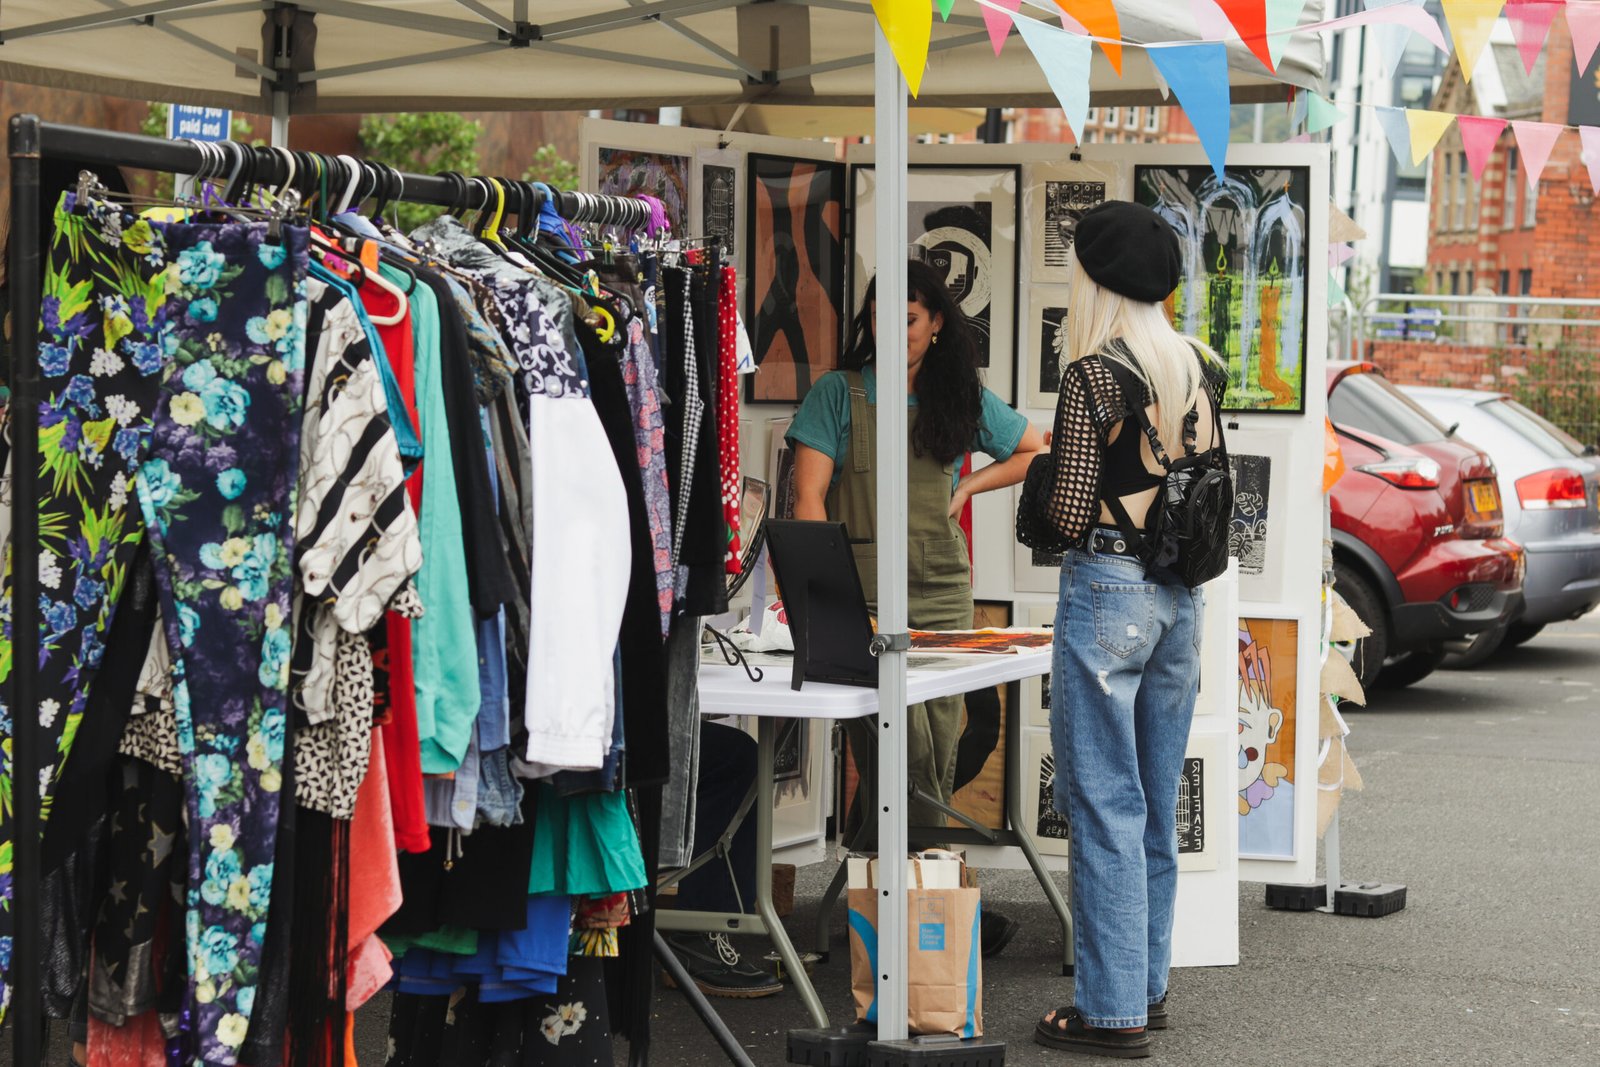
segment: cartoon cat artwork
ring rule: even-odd
[[[1240,816],[1239,854],[1290,857],[1294,850],[1294,784],[1290,766],[1271,757],[1288,721],[1285,709],[1276,705],[1291,703],[1275,696],[1273,652],[1266,642],[1253,637],[1249,620],[1242,620],[1239,628],[1238,767],[1238,809]],[[1293,678],[1293,630],[1285,627],[1291,635],[1285,665]],[[1292,764],[1292,754],[1285,757]],[[1287,716],[1294,715],[1290,706]]]

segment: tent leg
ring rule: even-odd
[[[874,142],[880,203],[876,221],[877,275],[878,454],[877,513],[880,562],[878,595],[880,635],[902,635],[907,630],[907,364],[906,303],[907,87],[881,26],[875,25],[875,113]],[[880,856],[899,857],[908,851],[907,810],[906,653],[891,648],[880,655],[876,811]],[[893,861],[880,864],[878,1010],[878,1040],[903,1040],[908,1034],[908,943],[906,866]]]
[[[288,147],[289,131],[289,101],[287,92],[273,91],[272,96],[271,138],[270,142],[273,147]]]

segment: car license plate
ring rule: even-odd
[[[1499,509],[1498,495],[1492,482],[1473,482],[1469,484],[1474,510],[1484,515],[1491,514]]]

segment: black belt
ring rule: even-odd
[[[1097,529],[1090,532],[1086,542],[1086,548],[1090,553],[1123,556],[1137,559],[1135,547],[1119,532],[1114,533],[1102,531]]]

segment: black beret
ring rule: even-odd
[[[1152,209],[1131,202],[1108,201],[1086,212],[1077,223],[1074,239],[1076,253],[1089,277],[1104,288],[1134,300],[1151,303],[1164,301],[1182,280],[1182,260],[1179,240],[1173,228]]]

